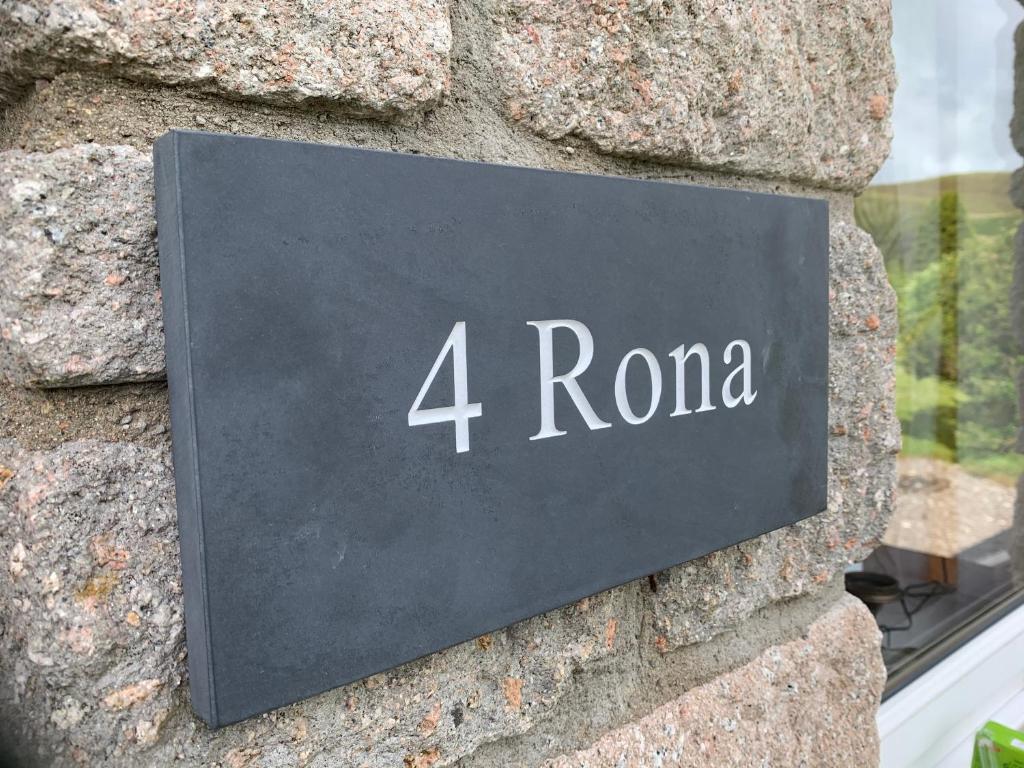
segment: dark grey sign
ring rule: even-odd
[[[155,150],[161,272],[193,707],[214,727],[300,699],[815,514],[826,505],[827,326],[827,205],[821,201],[248,138],[177,132],[161,137]]]

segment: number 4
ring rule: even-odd
[[[415,426],[453,421],[455,424],[457,453],[467,452],[469,448],[469,418],[482,416],[482,403],[468,403],[468,387],[466,341],[466,323],[460,320],[454,326],[412,405],[408,415],[408,426]],[[420,410],[420,406],[449,351],[453,351],[454,405]]]

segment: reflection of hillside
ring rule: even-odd
[[[997,236],[1021,222],[1021,211],[1014,207],[1009,196],[1010,174],[1006,172],[979,172],[969,174],[951,175],[895,184],[871,186],[856,200],[856,218],[859,225],[873,235],[886,260],[887,266],[908,266],[905,261],[918,250],[922,225],[927,221],[931,210],[944,194],[954,193],[973,234],[984,236]]]
[[[989,216],[993,215],[1010,216],[1019,216],[1020,212],[1014,207],[1009,197],[1010,172],[978,172],[966,174],[950,175],[902,183],[872,186],[865,191],[864,197],[886,198],[899,201],[901,205],[927,204],[947,191],[956,191],[969,215]]]

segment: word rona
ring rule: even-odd
[[[554,388],[556,384],[563,386],[590,430],[612,427],[611,423],[604,421],[597,416],[576,379],[588,368],[593,357],[594,345],[592,335],[586,325],[575,320],[528,321],[539,331],[541,428],[530,440],[544,439],[567,434],[555,425]],[[630,350],[622,359],[617,370],[614,387],[616,405],[622,419],[632,425],[643,424],[653,416],[661,400],[662,388],[662,373],[656,354],[643,347]],[[669,415],[673,417],[717,409],[711,402],[709,353],[705,344],[697,343],[690,346],[680,345],[668,354],[675,362],[675,408]],[[733,350],[739,348],[742,358],[738,366],[724,380],[721,391],[723,404],[728,408],[754,403],[757,393],[752,387],[751,348],[747,341],[738,338],[727,345],[723,354],[723,363],[732,364]],[[630,360],[639,357],[647,366],[651,384],[650,402],[645,413],[638,415],[633,410],[626,388],[626,378]],[[576,363],[569,372],[557,375],[553,374],[553,332],[554,328],[564,328],[574,332],[581,350]],[[694,412],[687,408],[685,389],[686,363],[693,355],[700,361],[701,381],[700,405]],[[732,393],[733,380],[742,373],[742,391],[738,396]]]
[[[539,440],[568,434],[556,426],[555,407],[555,386],[563,388],[591,431],[613,426],[598,416],[577,380],[588,368],[595,354],[593,337],[586,325],[574,319],[527,321],[538,331],[541,417],[540,429],[529,440]],[[408,413],[409,427],[452,421],[455,426],[457,453],[469,451],[469,419],[482,416],[482,403],[469,403],[466,322],[455,323]],[[643,424],[653,417],[661,401],[663,382],[662,370],[656,355],[650,349],[639,347],[628,351],[620,362],[615,376],[614,391],[617,410],[624,421],[632,425]],[[668,355],[674,362],[675,378],[675,404],[670,417],[717,410],[713,404],[710,377],[710,353],[703,343],[676,346]],[[751,346],[746,340],[737,339],[730,342],[723,351],[723,364],[734,365],[734,353],[738,351],[739,360],[721,384],[721,402],[727,408],[752,404],[758,394],[752,383]],[[449,351],[453,355],[454,405],[425,409],[420,407]],[[630,400],[626,382],[629,365],[636,357],[646,365],[651,385],[650,400],[643,414],[637,414]],[[555,374],[553,331],[557,328],[569,329],[575,336],[580,349],[576,362],[568,372]],[[685,382],[688,366],[692,373],[694,362],[699,365],[700,382],[700,405],[694,409],[687,407]]]

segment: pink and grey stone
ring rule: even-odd
[[[688,692],[627,726],[609,732],[586,749],[548,761],[544,768],[702,768],[706,766],[793,766],[814,765],[869,766],[878,764],[879,746],[875,718],[885,680],[885,670],[878,652],[879,632],[870,611],[856,599],[847,595],[809,627],[805,637],[766,649],[757,659]]]
[[[163,379],[163,350],[150,157],[129,147],[82,144],[52,152],[27,153],[16,149],[0,153],[0,329],[9,358],[3,368],[16,383],[32,386],[65,386]],[[872,349],[891,342],[895,335],[895,302],[880,256],[868,235],[852,225],[834,218],[830,234],[830,327],[834,342],[841,336],[856,337]]]
[[[164,362],[151,159],[129,147],[102,147],[85,144],[49,153],[26,153],[14,150],[0,154],[0,371],[18,384],[44,387],[139,381],[163,377]]]
[[[71,70],[96,70],[140,82],[190,86],[228,98],[288,105],[315,104],[355,115],[389,116],[421,111],[438,103],[448,88],[451,35],[447,0],[411,0],[397,4],[386,0],[313,1],[301,3],[236,0],[212,3],[185,3],[154,0],[115,3],[108,0],[21,0],[0,3],[0,103],[13,101],[36,80]]]
[[[496,50],[510,116],[549,140],[575,136],[608,153],[716,170],[803,181],[826,187],[856,190],[867,184],[889,152],[891,104],[895,86],[894,67],[889,44],[891,21],[889,3],[883,0],[807,0],[722,3],[715,0],[644,2],[628,0],[513,0],[502,7]]]
[[[780,571],[789,567],[790,586],[806,590],[819,587],[808,567],[836,569],[845,556],[820,546],[826,535],[817,518],[761,544],[742,545],[671,571],[653,595],[644,579],[395,669],[213,733],[191,715],[188,700],[170,446],[83,440],[36,451],[8,439],[0,442],[0,535],[5,565],[0,572],[0,712],[13,694],[19,715],[4,726],[22,728],[24,742],[38,744],[52,765],[206,765],[219,760],[230,766],[345,765],[356,754],[369,766],[454,765],[493,741],[527,735],[586,692],[580,674],[611,675],[623,689],[646,686],[672,652],[660,633],[665,617],[674,617],[672,645],[687,644],[741,625],[743,614],[774,600]],[[855,667],[877,641],[873,625],[846,602],[812,626],[806,640],[767,649],[752,667],[779,675],[756,700],[764,718],[829,712],[841,721],[871,710],[878,674]],[[713,682],[696,690],[728,716],[735,702]],[[788,566],[779,560],[793,550],[820,551],[832,561],[795,561]],[[725,583],[719,563],[745,561],[749,576]],[[731,592],[738,608],[709,613],[703,595],[712,594],[725,605]],[[840,707],[840,688],[854,708]],[[731,640],[717,651],[730,654]]]
[[[17,705],[17,718],[0,721],[0,735],[17,726],[25,743],[38,743],[48,765],[162,766],[227,764],[233,766],[356,765],[353,755],[373,766],[403,766],[403,761],[437,753],[438,766],[450,764],[484,743],[521,734],[552,711],[573,685],[576,671],[617,657],[632,664],[638,653],[640,584],[630,585],[246,722],[211,732],[190,711],[186,676],[183,613],[170,448],[89,440],[65,443],[49,451],[29,450],[14,441],[0,439],[0,628],[0,708]]]

